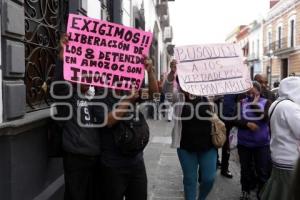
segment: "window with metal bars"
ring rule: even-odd
[[[25,20],[25,37],[24,41],[25,47],[25,62],[26,66],[25,70],[26,99],[28,107],[28,111],[44,108],[49,106],[49,92],[50,86],[54,73],[58,51],[58,45],[61,32],[65,30],[68,13],[68,0],[45,0],[41,1],[31,0],[24,0]]]

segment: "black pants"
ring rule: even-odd
[[[63,156],[64,171],[65,183],[65,195],[64,200],[100,200],[100,171],[97,167],[98,161],[98,157],[91,156],[77,155],[69,153],[64,153]]]
[[[103,194],[104,200],[123,200],[124,196],[126,200],[147,200],[147,179],[145,166],[143,160],[137,164],[133,166],[125,167],[112,167],[102,166],[101,169],[103,181],[102,180],[103,188]]]
[[[230,131],[232,127],[232,125],[228,123],[225,123],[226,127],[226,140],[222,148],[222,154],[221,167],[221,171],[225,172],[228,171],[229,165],[230,152],[229,137]]]
[[[248,192],[252,189],[253,189],[253,185],[257,183],[258,188],[258,192],[259,192],[267,181],[269,179],[272,165],[271,163],[270,148],[269,146],[253,148],[249,148],[244,146],[238,145],[238,152],[240,160],[241,168],[241,180],[242,190]],[[254,165],[254,170],[253,168]]]

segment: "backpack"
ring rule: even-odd
[[[275,110],[279,103],[284,102],[282,101],[288,100],[294,102],[292,100],[288,99],[281,99],[283,100],[279,100],[275,105],[269,116],[269,120],[268,124],[270,132],[270,136],[272,134],[271,127],[271,122],[270,124],[271,120],[271,116],[272,117]]]
[[[143,114],[139,112],[137,116],[135,114],[131,113],[133,117],[131,119],[127,120],[122,120],[117,123],[112,129],[115,144],[119,151],[122,155],[132,157],[137,155],[144,150],[149,141],[150,134],[148,125],[145,119]]]

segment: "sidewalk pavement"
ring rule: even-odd
[[[164,120],[147,120],[150,128],[151,138],[150,142],[145,151],[145,160],[148,177],[148,200],[184,200],[184,196],[182,182],[182,176],[181,167],[177,157],[176,149],[170,149],[171,137],[171,131],[173,124],[172,122],[167,122]],[[240,168],[239,166],[237,152],[233,150],[230,160],[230,169],[234,176],[233,179],[229,179],[225,178],[220,175],[220,170],[218,170],[214,187],[207,199],[210,200],[230,200],[239,199],[240,191],[240,185],[239,181],[240,177]]]

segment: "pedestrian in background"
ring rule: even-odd
[[[99,131],[101,147],[101,156],[99,166],[99,170],[101,171],[102,195],[102,200],[123,200],[124,198],[127,200],[147,200],[147,177],[144,160],[143,151],[145,149],[138,149],[140,145],[144,146],[147,141],[144,138],[148,137],[149,141],[149,134],[145,134],[149,131],[147,123],[142,113],[138,110],[131,111],[131,108],[138,109],[138,104],[142,101],[140,92],[135,89],[134,85],[130,94],[124,94],[124,91],[118,91],[114,92],[110,90],[106,97],[102,100],[99,101],[106,104],[108,110],[106,116],[107,121],[106,127]],[[153,98],[155,93],[158,93],[157,82],[154,73],[153,65],[151,59],[145,58],[144,66],[148,73],[149,85],[149,99]],[[105,114],[101,107],[95,108],[95,114],[96,118],[100,117],[98,121],[101,123]],[[134,116],[136,112],[138,116]]]
[[[294,76],[296,76],[296,74],[297,73],[293,72],[289,74],[289,77]]]
[[[289,200],[288,196],[292,185],[292,180],[297,160],[300,155],[299,147],[300,145],[300,105],[300,77],[289,77],[282,80],[279,87],[279,98],[271,106],[269,112],[270,117],[271,139],[271,155],[273,166],[271,176],[265,187],[261,197],[262,200]]]
[[[256,82],[260,83],[261,87],[261,96],[266,99],[267,99],[272,102],[273,102],[277,99],[276,98],[275,94],[270,91],[268,85],[268,80],[266,75],[258,74],[256,74],[254,78],[254,81],[258,81]]]
[[[198,200],[204,200],[212,189],[216,173],[217,149],[213,146],[211,137],[212,127],[212,122],[208,119],[201,119],[197,116],[206,117],[206,118],[210,117],[209,112],[211,109],[211,105],[206,97],[195,97],[183,91],[180,87],[178,79],[176,77],[178,88],[174,88],[174,82],[176,70],[175,62],[174,61],[171,70],[164,84],[167,92],[173,93],[174,111],[174,126],[172,132],[172,147],[177,148],[177,152],[183,173],[183,181],[185,197],[186,200],[196,200],[197,194],[197,186],[199,181],[199,193]]]
[[[165,99],[165,103],[167,110],[167,121],[170,122],[172,121],[174,109],[173,111],[173,91],[169,91],[170,88],[166,88],[169,86],[167,84],[163,84],[163,91]],[[170,74],[171,75],[175,77],[176,71],[176,67],[177,61],[173,59],[170,63],[170,69],[171,69],[170,73],[167,78],[168,79],[170,78]],[[166,83],[166,81],[163,82]]]
[[[158,88],[160,96],[159,97],[159,104],[157,108],[156,108],[158,111],[158,118],[161,119],[165,117],[165,112],[162,112],[158,109],[160,108],[164,110],[166,109],[164,104],[165,100],[165,95],[163,91],[164,75],[162,75],[161,74],[160,79],[158,82]],[[162,107],[159,106],[162,105]]]
[[[278,88],[280,84],[280,83],[277,79],[273,84],[273,88]]]
[[[258,195],[263,186],[267,181],[270,175],[271,168],[270,147],[270,136],[268,124],[268,110],[271,103],[260,95],[261,90],[261,86],[258,82],[254,81],[253,86],[247,93],[246,98],[242,99],[240,107],[240,119],[233,121],[234,125],[238,127],[238,152],[240,160],[241,168],[241,178],[242,192],[240,200],[246,200],[250,199],[250,191],[255,187],[256,183],[258,187],[257,193]],[[253,164],[254,166],[254,170],[257,177],[257,181],[253,173]]]
[[[221,168],[221,175],[227,178],[233,178],[233,176],[229,169],[230,148],[229,139],[230,130],[232,129],[234,125],[233,125],[232,121],[236,119],[237,109],[238,100],[241,95],[242,94],[227,94],[229,95],[224,95],[222,99],[223,99],[219,107],[220,117],[221,120],[225,123],[226,129],[226,136],[227,138],[225,143],[223,147],[222,148],[222,156],[220,164],[219,164]]]

